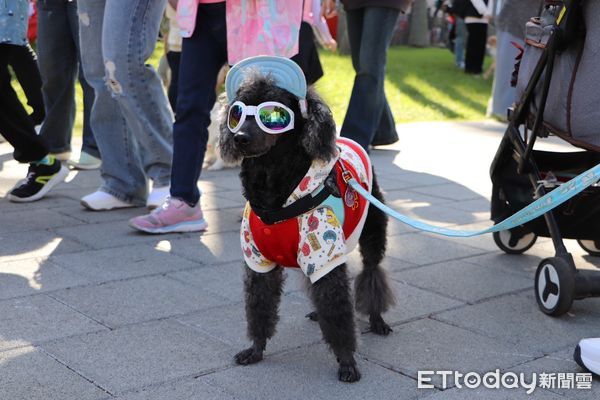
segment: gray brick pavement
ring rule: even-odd
[[[298,272],[289,270],[278,333],[268,346],[265,360],[256,366],[236,367],[231,357],[246,345],[238,226],[243,202],[235,169],[203,173],[200,185],[204,194],[202,200],[210,226],[206,233],[157,236],[135,234],[126,221],[146,210],[133,209],[103,213],[86,212],[79,204],[79,197],[95,189],[100,182],[98,172],[74,172],[43,201],[23,206],[0,199],[0,400],[141,400],[309,398],[380,399],[523,399],[522,392],[457,389],[417,390],[416,376],[419,369],[450,369],[463,371],[579,372],[569,355],[579,338],[600,335],[600,300],[577,301],[570,313],[556,320],[539,313],[532,294],[533,274],[540,259],[552,255],[552,245],[543,239],[526,255],[512,258],[499,252],[489,236],[470,239],[452,239],[421,233],[395,222],[390,223],[389,252],[384,264],[391,274],[398,305],[385,316],[395,331],[384,339],[368,333],[365,317],[359,317],[360,339],[357,359],[364,378],[353,386],[337,383],[334,357],[324,345],[317,325],[303,316],[313,308],[302,290],[303,282]],[[439,225],[476,229],[488,225],[490,186],[488,168],[500,138],[501,125],[493,123],[425,123],[400,126],[401,144],[371,153],[383,188],[394,209]],[[0,196],[5,194],[27,169],[11,160],[9,146],[0,143]],[[536,389],[532,399],[595,399],[600,397],[600,382],[595,381],[592,392]],[[567,243],[579,268],[595,268],[600,262],[584,254],[573,241]],[[356,272],[360,257],[354,252],[350,258],[350,269]]]

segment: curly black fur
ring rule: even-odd
[[[266,341],[276,333],[276,325],[279,319],[278,311],[283,289],[284,275],[283,277],[282,268],[277,268],[267,273],[257,273],[246,266],[246,275],[244,283],[245,289],[245,298],[248,336],[253,342],[253,346],[237,354],[235,357],[236,363],[244,365],[254,363],[262,360],[262,355],[266,347]]]
[[[386,214],[374,206],[370,204],[364,228],[359,239],[360,250],[363,262],[363,270],[357,277],[355,282],[356,304],[357,311],[369,315],[371,329],[374,333],[386,335],[392,331],[383,320],[381,314],[389,309],[395,302],[393,292],[389,285],[385,270],[380,265],[385,255],[387,240],[386,234],[388,219]],[[377,182],[376,177],[373,171],[372,195],[383,203],[384,199]]]
[[[233,101],[241,101],[247,105],[257,105],[266,101],[277,101],[289,107],[295,114],[295,128],[278,136],[263,132],[252,117],[248,117],[239,131],[234,134],[228,129],[226,117],[222,119],[220,142],[221,155],[225,161],[242,161],[240,174],[244,195],[253,207],[272,209],[281,207],[304,176],[314,160],[328,161],[337,154],[335,125],[329,107],[310,89],[307,95],[308,113],[306,120],[301,114],[298,99],[290,93],[276,86],[272,78],[255,72],[240,86]],[[352,382],[361,379],[353,355],[356,349],[356,338],[353,301],[345,264],[338,267],[311,286],[309,291],[317,311],[313,316],[319,322],[324,338],[338,359],[339,365],[338,377],[341,381]],[[385,216],[371,207],[360,242],[365,268],[357,282],[357,309],[367,313],[371,319],[371,330],[377,333],[383,333],[391,331],[381,317],[381,312],[387,310],[393,298],[380,264],[385,252],[385,239],[387,220]],[[237,354],[235,358],[238,364],[249,364],[262,360],[267,340],[274,334],[283,280],[280,267],[264,275],[248,270],[245,285],[248,334],[253,343],[251,347]],[[383,198],[375,182],[374,193],[378,198]],[[222,112],[229,112],[227,104]]]

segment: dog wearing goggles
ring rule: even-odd
[[[221,155],[226,162],[242,162],[240,175],[244,196],[248,201],[242,222],[241,241],[246,266],[245,293],[248,334],[253,346],[236,354],[235,361],[242,366],[262,361],[268,339],[275,334],[284,278],[283,267],[300,267],[310,280],[308,291],[315,308],[307,317],[319,323],[324,338],[339,362],[338,379],[344,382],[358,381],[361,376],[354,357],[357,345],[354,309],[369,316],[370,331],[379,335],[388,335],[392,330],[381,316],[395,301],[381,262],[385,256],[387,216],[366,202],[344,184],[344,177],[350,174],[365,184],[379,200],[383,199],[366,153],[358,144],[346,139],[336,140],[336,129],[329,107],[309,88],[303,100],[282,87],[273,76],[256,70],[249,72],[223,110],[220,140]],[[353,298],[345,259],[352,240],[359,245],[364,267],[355,280],[355,302]],[[322,204],[313,203],[316,198],[325,199]]]

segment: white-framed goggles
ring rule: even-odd
[[[294,112],[285,105],[275,101],[264,102],[256,106],[249,106],[240,101],[235,101],[229,108],[227,119],[227,125],[231,132],[235,133],[240,130],[248,115],[254,116],[257,124],[264,132],[271,134],[278,134],[294,129]]]

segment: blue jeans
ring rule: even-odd
[[[43,83],[42,90],[46,111],[46,116],[40,134],[48,144],[50,152],[59,153],[71,150],[71,140],[76,111],[75,94],[75,82],[78,77],[83,91],[83,140],[82,151],[99,158],[99,152],[89,122],[90,112],[94,98],[94,92],[83,76],[80,66],[77,2],[61,0],[38,0],[38,38],[37,42],[38,62]]]
[[[192,205],[198,202],[200,195],[197,183],[202,169],[208,138],[208,127],[210,123],[210,112],[214,105],[216,98],[215,88],[219,70],[227,61],[227,45],[225,11],[225,3],[199,4],[196,27],[192,37],[183,39],[180,64],[176,113],[176,120],[173,128],[174,134],[174,152],[171,179],[171,196],[181,199]]]
[[[100,189],[124,201],[138,205],[144,204],[147,196],[147,177],[153,180],[155,186],[169,186],[172,155],[172,114],[158,75],[152,66],[144,64],[155,48],[160,23],[167,0],[79,0],[79,26],[81,55],[84,75],[96,93],[90,121],[103,161],[101,169],[103,184]]]
[[[467,33],[466,29],[466,25],[463,18],[456,17],[456,27],[455,50],[455,62],[457,66],[462,67],[464,66],[465,46]]]
[[[397,9],[382,7],[372,7],[368,6],[359,9],[346,11],[349,40],[353,64],[356,74],[350,100],[340,134],[355,141],[367,149],[377,134],[379,145],[386,141],[393,142],[397,135],[392,114],[384,92],[384,85],[387,55],[393,32],[399,13]]]

